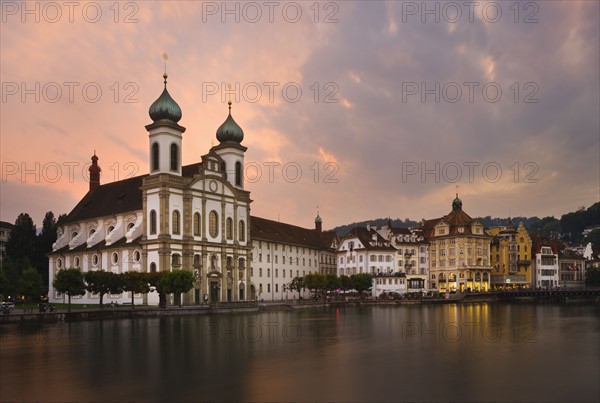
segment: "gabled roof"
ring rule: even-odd
[[[0,228],[12,230],[15,226],[12,224],[8,222],[2,221],[0,221]]]
[[[343,237],[343,239],[356,238],[360,241],[364,248],[354,248],[359,249],[373,250],[384,251],[395,251],[395,249],[391,246],[389,241],[382,237],[377,231],[372,228],[368,229],[364,227],[354,227],[350,232]],[[376,240],[374,242],[373,238],[374,234],[376,236]],[[374,245],[370,244],[373,242],[377,243]]]
[[[126,212],[142,210],[143,206],[141,187],[144,179],[150,175],[143,175],[101,185],[95,189],[88,192],[61,223],[67,223],[76,222],[88,219],[113,215]],[[182,167],[182,176],[187,177],[191,177],[198,172],[202,163],[196,163]]]

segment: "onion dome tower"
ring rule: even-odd
[[[229,114],[225,120],[216,131],[216,137],[220,144],[212,148],[223,159],[228,181],[235,187],[239,189],[244,189],[244,183],[243,175],[244,165],[244,154],[247,148],[241,144],[244,137],[244,133],[241,127],[235,121],[231,113],[231,100],[228,103]]]
[[[166,54],[164,54],[165,61],[164,88],[160,96],[149,108],[149,115],[153,122],[145,127],[149,134],[149,144],[150,174],[167,173],[177,175],[181,175],[182,145],[182,135],[186,129],[178,124],[182,116],[182,111],[176,101],[172,98],[167,89]]]
[[[100,186],[100,181],[101,169],[98,163],[99,158],[96,155],[95,149],[94,154],[91,158],[92,163],[90,167],[88,168],[89,172],[89,191],[94,190]]]

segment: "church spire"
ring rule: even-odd
[[[100,179],[101,169],[98,164],[99,159],[96,155],[96,150],[94,150],[94,154],[91,158],[92,163],[88,170],[89,170],[89,189],[90,191],[94,190],[100,186]]]

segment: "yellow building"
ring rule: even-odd
[[[490,287],[491,266],[489,261],[491,236],[487,234],[481,221],[472,218],[462,210],[462,203],[457,194],[452,203],[452,211],[446,216],[436,219],[425,221],[422,226],[422,232],[429,244],[430,278],[430,287],[440,292],[465,291],[488,291]]]
[[[500,289],[526,287],[530,287],[532,274],[531,265],[531,259],[532,241],[527,231],[521,222],[516,230],[510,221],[508,227],[494,227],[487,232],[494,237],[491,242],[490,255],[490,259],[492,267],[492,272],[491,281],[493,289]]]

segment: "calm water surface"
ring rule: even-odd
[[[313,309],[300,311],[69,323],[12,325],[0,327],[0,400],[79,401],[101,400],[204,401],[441,401],[556,401],[575,402],[600,401],[600,306],[594,305],[473,304],[455,305]]]

